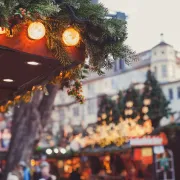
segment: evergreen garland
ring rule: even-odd
[[[117,58],[124,59],[127,64],[129,64],[137,59],[136,58],[133,51],[127,46],[124,43],[127,37],[127,30],[126,21],[115,19],[107,19],[108,11],[102,4],[92,4],[90,0],[60,0],[62,1],[54,0],[0,0],[0,26],[7,29],[6,35],[11,37],[16,36],[17,33],[21,33],[21,27],[26,24],[36,21],[40,21],[45,25],[46,31],[47,46],[53,53],[56,59],[58,59],[63,66],[65,66],[71,63],[71,59],[66,51],[66,47],[62,41],[61,37],[65,29],[71,26],[79,32],[81,37],[81,41],[78,45],[80,48],[83,43],[85,46],[86,54],[89,59],[89,63],[88,67],[83,63],[74,69],[65,72],[63,78],[61,75],[53,79],[51,83],[55,84],[57,83],[61,84],[61,88],[70,86],[70,81],[85,79],[84,71],[91,71],[96,72],[100,75],[104,74],[101,69],[104,68],[108,69],[112,67],[113,61],[117,59]],[[6,111],[8,106],[12,104],[15,104],[23,99],[30,100],[33,93],[29,91],[20,98],[15,97],[14,102],[9,102],[4,106],[0,106],[2,112]],[[78,99],[78,94],[76,94],[76,99]]]
[[[136,59],[133,51],[123,43],[127,37],[127,32],[126,21],[115,19],[106,19],[108,12],[106,8],[104,8],[102,4],[92,4],[90,0],[65,0],[57,3],[53,0],[0,0],[0,26],[3,27],[12,28],[16,29],[17,25],[21,23],[27,23],[27,21],[42,21],[46,28],[47,44],[50,50],[52,51],[56,58],[60,60],[63,65],[71,63],[70,59],[68,55],[65,50],[64,45],[61,41],[60,36],[64,30],[69,26],[71,26],[78,30],[81,35],[81,39],[85,46],[87,54],[90,59],[90,65],[93,66],[95,71],[99,73],[101,68],[105,68],[107,69],[111,68],[113,61],[117,58],[124,59],[127,64],[129,64]],[[16,32],[15,30],[12,32]]]

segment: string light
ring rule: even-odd
[[[34,40],[38,40],[44,37],[45,35],[46,30],[45,32],[45,26],[40,22],[34,22],[30,24],[28,28],[28,34],[29,38],[33,39]]]
[[[93,146],[98,145],[101,147],[105,147],[113,143],[114,144],[119,147],[120,146],[129,141],[130,138],[135,137],[139,137],[152,132],[153,128],[152,129],[152,124],[150,119],[146,120],[142,125],[136,124],[138,123],[134,120],[136,119],[140,119],[138,115],[135,119],[129,118],[125,121],[122,117],[118,124],[113,123],[101,125],[99,125],[94,129],[89,127],[86,131],[87,135],[86,136],[82,136],[76,135],[71,141],[79,147],[84,148],[90,146],[95,147]]]
[[[53,149],[47,149],[46,152],[46,154],[51,155],[53,151],[51,150]]]
[[[127,107],[129,108],[133,107],[133,103],[134,105],[133,101],[128,101],[126,104]]]
[[[133,110],[131,109],[128,110],[128,115],[132,115],[133,114]]]
[[[103,112],[102,117],[103,120],[107,118],[107,115],[104,113]]]
[[[66,149],[62,148],[60,148],[60,152],[63,154],[67,153],[66,152]]]
[[[80,35],[78,31],[77,31],[73,28],[70,28],[66,29],[63,33],[62,38],[65,45],[70,46],[75,46],[79,43],[80,39]]]
[[[0,27],[0,35],[5,34],[6,33],[6,29],[4,27]]]
[[[142,109],[142,111],[144,114],[148,113],[149,109],[148,107],[144,106]]]
[[[145,103],[143,104],[147,106],[151,104],[151,100],[149,99],[144,99],[143,103]]]
[[[149,118],[149,116],[148,115],[144,115],[143,118],[144,120],[148,120]]]
[[[54,148],[54,153],[57,154],[58,154],[59,151],[58,148]]]

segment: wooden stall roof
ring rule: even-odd
[[[46,45],[46,38],[42,38],[41,40],[31,40],[28,38],[26,29],[25,29],[13,38],[7,37],[4,35],[0,35],[0,104],[4,103],[8,100],[13,98],[16,95],[22,94],[29,90],[35,85],[39,85],[47,82],[54,77],[58,75],[60,71],[67,70],[76,66],[84,61],[85,57],[85,53],[84,46],[78,47],[67,47],[66,49],[68,53],[72,60],[71,64],[67,66],[61,66],[60,61],[54,58],[53,55]],[[30,65],[26,62],[30,62],[33,61],[40,63],[36,66]],[[12,79],[14,82],[4,82],[3,79]]]

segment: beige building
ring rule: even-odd
[[[66,92],[60,91],[57,95],[55,102],[56,109],[53,113],[52,118],[55,121],[54,126],[58,131],[59,123],[66,125],[82,125],[86,126],[90,123],[93,123],[97,121],[98,99],[97,97],[101,94],[105,93],[110,95],[115,94],[120,90],[127,89],[131,83],[143,83],[146,78],[146,73],[149,68],[154,72],[156,77],[160,83],[167,99],[169,99],[171,103],[170,106],[173,111],[180,112],[180,59],[179,52],[175,50],[172,46],[162,41],[151,49],[138,54],[139,60],[138,62],[134,62],[133,64],[129,66],[125,64],[123,60],[118,60],[116,61],[112,70],[107,72],[105,76],[100,77],[92,73],[89,78],[85,80],[83,86],[84,94],[87,100],[85,104],[82,105],[74,103],[74,99],[68,96]],[[163,123],[167,123],[165,119]],[[143,88],[140,85],[139,88]]]

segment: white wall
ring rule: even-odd
[[[76,104],[69,106],[63,108],[65,113],[65,117],[61,119],[56,111],[52,116],[54,120],[59,120],[60,124],[78,125],[83,124],[85,127],[88,124],[93,123],[97,121],[98,101],[96,98],[98,95],[106,93],[107,94],[116,94],[120,90],[124,90],[128,88],[131,83],[143,83],[146,79],[146,74],[149,68],[148,65],[151,60],[151,69],[154,70],[154,67],[157,66],[158,74],[157,78],[161,83],[166,82],[171,82],[175,81],[180,80],[180,66],[176,64],[175,52],[172,47],[168,46],[161,46],[153,49],[146,54],[143,55],[144,60],[141,61],[141,59],[136,63],[133,63],[132,66],[125,66],[125,71],[119,70],[115,72],[113,77],[113,70],[107,72],[106,76],[99,78],[96,74],[92,73],[88,79],[84,81],[83,89],[83,93],[86,99],[91,99],[91,102],[87,101],[84,105]],[[176,83],[170,83],[162,86],[164,92],[167,98],[169,98],[169,88],[172,88],[173,92],[174,98],[171,102],[170,107],[175,111],[180,111],[180,100],[177,96],[177,87],[180,86],[180,82]],[[57,95],[55,101],[55,105],[67,104],[75,101],[74,99],[68,96],[65,89],[65,91],[60,91]],[[167,77],[162,77],[162,65],[167,65]],[[79,111],[79,115],[75,115],[72,110],[78,106]],[[141,62],[144,66],[147,62],[147,65],[139,69]]]
[[[167,99],[170,100],[171,104],[170,102],[170,107],[171,107],[173,111],[175,111],[179,112],[180,110],[180,98],[178,98],[178,87],[180,87],[180,82],[176,82],[178,83],[175,83],[163,85],[162,86],[163,91]],[[173,92],[173,98],[171,101],[169,98],[169,89],[171,88]]]

